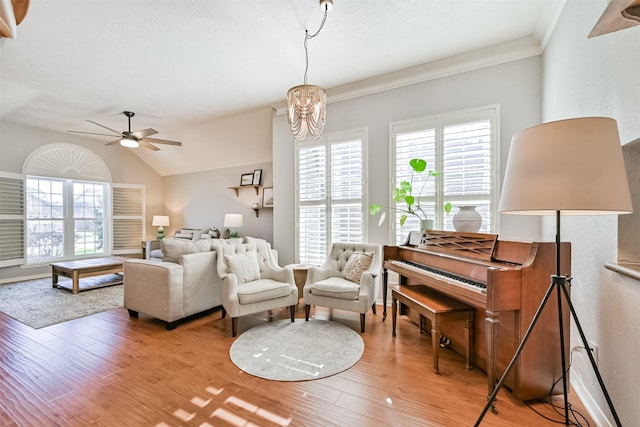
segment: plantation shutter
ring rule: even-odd
[[[483,223],[480,232],[493,232],[496,227],[497,203],[498,161],[497,150],[498,106],[492,106],[467,111],[396,123],[391,125],[393,159],[391,163],[393,169],[390,192],[404,180],[411,182],[414,196],[418,195],[422,186],[426,182],[420,199],[429,217],[435,220],[435,229],[453,230],[453,217],[459,206],[474,205],[483,218]],[[409,214],[403,228],[399,226],[399,220],[403,213],[396,210],[390,225],[394,234],[396,245],[404,242],[409,232],[420,229],[419,222],[415,216]],[[427,168],[441,173],[436,177],[428,177],[425,173],[413,174],[408,162],[414,158],[421,158],[427,160]],[[450,202],[454,207],[451,215],[445,215],[442,208],[445,202]],[[390,193],[390,206],[406,210],[406,203],[396,203]]]
[[[112,254],[125,254],[140,253],[141,249],[141,242],[145,237],[145,185],[117,184],[112,184]]]
[[[4,172],[0,172],[0,267],[4,267],[25,264],[25,208],[24,203],[25,199],[24,180],[22,175]]]
[[[363,154],[362,139],[357,139],[342,141],[332,141],[330,137],[331,167],[331,242],[364,242],[362,198],[363,194]]]
[[[299,262],[314,265],[321,265],[326,259],[332,242],[366,242],[365,231],[368,215],[364,208],[365,168],[365,149],[366,131],[358,130],[322,137],[320,141],[305,141],[298,144],[296,171],[297,183],[297,253]]]
[[[326,259],[327,233],[327,179],[326,148],[323,144],[300,147],[298,158],[298,195],[299,199],[298,220],[298,242],[299,262],[309,264],[321,264]]]
[[[492,190],[495,186],[492,170],[492,128],[490,119],[447,125],[443,129],[443,192],[449,201],[459,206],[464,205],[475,205],[477,211],[483,216],[483,232],[493,229],[494,217],[491,208],[491,202]]]

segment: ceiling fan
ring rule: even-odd
[[[107,143],[106,145],[113,145],[118,143],[124,147],[135,148],[141,146],[155,151],[159,151],[159,148],[152,144],[162,144],[178,146],[182,146],[182,142],[153,138],[149,138],[150,135],[153,135],[159,132],[151,128],[131,132],[131,118],[136,114],[127,110],[122,113],[128,118],[128,131],[120,132],[98,123],[87,119],[87,121],[110,131],[114,134],[107,134],[90,132],[76,131],[69,130],[68,132],[75,133],[97,135],[108,136],[112,137],[117,136],[116,140]]]

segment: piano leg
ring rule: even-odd
[[[494,312],[487,310],[486,313],[486,334],[487,366],[488,388],[489,396],[491,396],[495,388],[497,375],[497,359],[499,344],[499,327],[500,325],[499,312]],[[493,402],[491,404],[491,410],[493,413],[497,413],[497,409]]]
[[[466,368],[470,370],[473,367],[474,357],[473,343],[474,339],[474,311],[470,310],[468,313],[467,318],[465,322],[466,336],[467,341],[466,352]]]
[[[431,330],[432,346],[434,367],[433,370],[435,374],[439,374],[439,349],[441,334],[439,320],[437,314],[431,322],[432,327]]]

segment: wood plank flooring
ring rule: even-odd
[[[391,321],[382,322],[381,308],[377,315],[367,314],[364,356],[354,367],[340,374],[319,380],[300,382],[277,382],[260,379],[242,372],[230,360],[228,353],[232,343],[230,318],[222,319],[220,310],[181,324],[174,331],[167,331],[163,322],[142,315],[137,319],[130,319],[125,309],[117,309],[35,330],[0,312],[0,426],[259,426],[472,426],[484,406],[487,393],[486,376],[478,369],[469,371],[464,368],[464,358],[450,350],[440,351],[440,375],[433,375],[430,336],[419,333],[418,327],[407,318],[399,317],[397,338],[391,337]],[[543,426],[552,424],[504,390],[498,396],[498,414],[487,413],[482,426]],[[359,331],[359,314],[319,308],[313,314],[318,318],[335,320]],[[278,311],[240,318],[238,334],[272,319],[286,319],[287,310]],[[555,420],[564,419],[545,404],[533,403],[534,409]],[[571,393],[570,402],[582,415],[588,416],[576,396]],[[304,321],[303,309],[299,308],[296,321]]]

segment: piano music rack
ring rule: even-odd
[[[445,252],[449,254],[455,254],[487,261],[491,261],[498,235],[490,234],[471,233],[431,230],[427,230],[424,234],[421,242],[418,248],[436,252]]]

